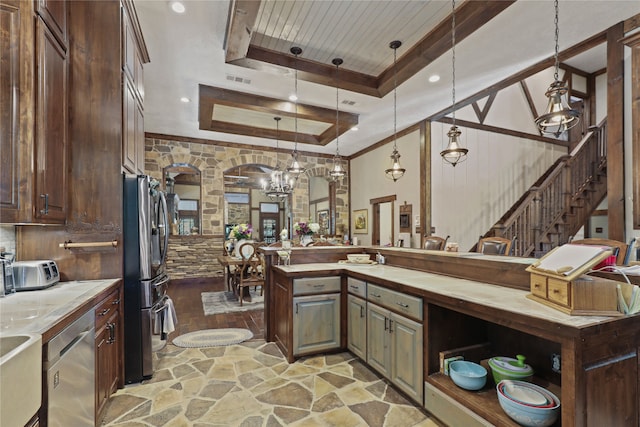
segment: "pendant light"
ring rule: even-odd
[[[400,155],[397,149],[397,137],[396,139],[397,131],[397,72],[396,68],[397,56],[397,49],[401,46],[401,42],[396,40],[391,42],[389,46],[394,52],[394,144],[393,151],[390,157],[391,159],[391,167],[385,170],[385,174],[387,178],[391,179],[395,182],[403,176],[406,170],[400,166]]]
[[[537,118],[535,122],[540,131],[545,134],[553,134],[556,138],[566,131],[572,128],[578,124],[580,113],[576,110],[569,107],[567,100],[567,96],[569,89],[558,79],[559,69],[559,65],[558,54],[559,50],[558,41],[559,32],[558,15],[558,0],[554,0],[555,10],[555,50],[554,81],[545,94],[549,99],[546,112]]]
[[[440,153],[443,160],[449,163],[454,167],[467,159],[468,149],[462,147],[459,142],[459,139],[461,132],[455,124],[455,113],[456,109],[455,92],[455,0],[452,0],[452,111],[452,125],[447,134],[449,139],[447,148]]]
[[[295,64],[295,90],[294,94],[295,98],[295,138],[294,149],[292,153],[292,161],[291,165],[287,170],[296,180],[299,175],[305,172],[305,168],[301,166],[298,160],[297,144],[298,142],[298,94],[298,66],[297,61],[298,55],[302,54],[302,48],[293,46],[295,47],[291,47],[290,52],[294,55],[296,59]]]
[[[336,67],[336,72],[335,76],[336,82],[336,125],[335,123],[336,131],[336,153],[333,160],[333,168],[329,171],[329,175],[332,180],[335,181],[342,178],[346,175],[346,171],[343,165],[343,160],[339,153],[339,83],[338,75],[339,67],[344,61],[340,58],[335,58],[331,61]]]
[[[263,179],[261,182],[262,184],[262,188],[261,192],[272,200],[280,200],[285,199],[293,192],[294,181],[279,168],[278,154],[279,142],[279,125],[280,117],[274,117],[276,124],[276,164],[270,175],[270,179],[268,181]]]

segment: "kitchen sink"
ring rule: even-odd
[[[22,334],[18,335],[0,335],[0,426],[23,426],[33,417],[41,406],[42,394],[42,337],[38,334]]]

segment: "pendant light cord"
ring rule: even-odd
[[[559,66],[559,20],[558,14],[559,9],[558,0],[554,0],[555,14],[555,18],[554,22],[555,28],[555,53],[554,76],[554,81],[559,81],[559,72],[558,74]]]
[[[397,149],[397,64],[396,66],[397,58],[397,45],[394,49],[394,151],[398,150]]]
[[[456,99],[455,94],[455,54],[456,36],[455,27],[456,29],[455,12],[455,0],[452,0],[452,111],[452,126],[455,126]]]
[[[334,62],[336,66],[336,77],[335,75],[336,81],[336,157],[339,157],[339,100],[339,81],[338,77],[339,71],[339,67],[342,60],[335,59]]]

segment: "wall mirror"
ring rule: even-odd
[[[201,234],[201,211],[202,205],[201,178],[201,174],[198,168],[190,164],[177,163],[168,166],[163,169],[164,182],[167,195],[167,208],[170,218],[170,234],[175,235],[190,235]]]
[[[330,201],[330,184],[325,177],[314,176],[309,178],[309,209],[310,217],[312,220],[320,225],[319,235],[324,235],[335,234],[331,231],[332,220],[333,216],[331,214],[332,205]]]

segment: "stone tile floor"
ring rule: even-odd
[[[185,349],[170,345],[156,354],[156,372],[151,380],[119,390],[109,401],[103,425],[123,427],[164,426],[240,426],[244,427],[309,426],[378,426],[382,427],[439,426],[425,411],[414,405],[364,364],[348,352],[331,355],[303,358],[289,365],[275,344],[258,339],[233,346]]]

